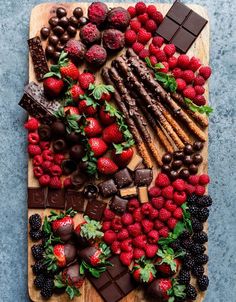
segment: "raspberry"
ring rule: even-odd
[[[169,58],[168,61],[169,67],[170,69],[174,69],[177,65],[177,58],[173,56]]]
[[[169,70],[169,66],[167,62],[160,62],[163,64],[164,68],[159,69],[159,72],[167,73]]]
[[[143,215],[149,215],[151,210],[153,209],[151,204],[149,203],[144,203],[141,207],[141,211]]]
[[[43,170],[43,171],[47,173],[48,172],[50,172],[50,169],[53,164],[51,161],[44,161],[41,166]]]
[[[152,208],[150,211],[149,216],[150,219],[153,220],[157,218],[158,218],[159,213],[157,209]]]
[[[166,227],[164,227],[159,230],[159,235],[160,237],[164,237],[164,238],[168,237],[169,231],[170,230]]]
[[[180,55],[179,54],[178,61],[178,66],[183,69],[187,69],[189,65],[190,61],[188,56],[184,54]]]
[[[147,8],[145,3],[143,2],[137,2],[135,6],[136,14],[139,15],[145,13]]]
[[[52,188],[59,189],[63,188],[62,187],[62,183],[59,177],[55,176],[51,178],[49,186]]]
[[[127,230],[128,229],[121,229],[117,235],[117,240],[122,241],[128,238],[129,238],[129,234]]]
[[[176,79],[177,86],[177,90],[180,91],[184,90],[185,89],[187,85],[185,81],[183,79],[179,78]]]
[[[55,154],[54,157],[54,163],[58,165],[61,165],[62,162],[65,158],[66,157],[62,154]]]
[[[130,199],[128,202],[127,207],[128,211],[132,213],[135,209],[139,208],[140,203],[139,202],[137,199],[133,198],[134,199]]]
[[[153,45],[159,47],[160,48],[163,44],[164,43],[164,39],[162,37],[158,36],[154,37],[153,36],[152,43]]]
[[[147,219],[143,219],[141,223],[142,225],[143,231],[144,233],[148,233],[153,229],[154,225],[155,224],[151,221]]]
[[[153,33],[157,30],[157,26],[155,21],[153,20],[148,20],[145,24],[145,26],[144,26],[147,31]]]
[[[150,244],[154,244],[158,242],[159,238],[159,234],[157,230],[152,230],[148,233],[147,238],[148,236],[148,241]]]
[[[133,224],[128,226],[127,229],[130,235],[130,236],[135,237],[141,234],[141,227],[140,223],[137,223],[137,222]]]
[[[147,22],[149,18],[147,14],[148,13],[144,13],[140,15],[137,17],[137,18],[139,22],[143,25]]]
[[[166,56],[163,50],[160,49],[156,51],[155,55],[158,61],[158,62],[162,62],[167,61],[167,60]]]
[[[193,56],[190,60],[189,67],[189,69],[193,71],[194,73],[201,65],[200,59],[197,58]]]
[[[157,60],[155,56],[150,56],[149,58],[152,65],[155,66],[157,64]]]
[[[175,227],[178,221],[176,220],[178,219],[173,218],[169,218],[167,222],[167,224],[170,230],[174,230]]]
[[[149,45],[149,50],[150,54],[155,55],[156,55],[156,54],[159,50],[159,48],[152,43]],[[154,63],[153,65],[155,65]],[[157,63],[157,60],[156,61]]]
[[[201,176],[200,174],[199,180],[199,184],[202,185],[208,185],[206,184],[210,183],[210,177],[206,174],[202,174]]]
[[[66,177],[68,178],[65,178],[63,182],[63,186],[66,188],[68,188],[72,186],[72,181],[71,177]]]
[[[34,131],[38,129],[39,125],[39,124],[38,120],[34,118],[30,118],[24,125],[24,126],[27,130],[31,132],[32,131]]]
[[[168,200],[165,202],[165,206],[164,204],[165,209],[166,209],[171,212],[174,212],[175,211],[177,207],[175,203],[174,204],[172,200]]]
[[[140,29],[142,25],[141,24],[138,20],[131,20],[130,23],[130,27],[134,32],[138,33],[138,32]]]
[[[102,229],[104,232],[110,229],[111,227],[111,222],[109,221],[104,221],[102,224]]]
[[[131,6],[129,7],[128,7],[127,11],[128,11],[132,19],[133,18],[136,16],[136,11],[135,7]]]
[[[186,193],[182,191],[183,192],[174,192],[173,198],[175,202],[177,205],[181,205],[185,202],[187,198]]]
[[[38,144],[40,139],[38,134],[36,133],[29,133],[28,136],[28,141],[29,143],[34,145]]]
[[[158,210],[162,208],[164,204],[164,198],[161,196],[157,197],[153,198],[152,197],[151,202],[154,208],[158,209]]]
[[[62,170],[60,166],[58,165],[52,165],[50,168],[51,175],[54,176],[58,176],[62,175]]]
[[[150,18],[157,10],[155,6],[156,5],[148,5],[147,10],[148,11],[146,11]]]
[[[205,194],[205,187],[200,185],[197,185],[195,188],[195,194],[199,196],[201,196]]]
[[[193,194],[195,191],[195,187],[194,186],[190,184],[186,184],[186,193],[189,194]]]
[[[141,51],[142,50],[144,49],[144,45],[138,42],[135,42],[132,46],[133,51],[137,54],[139,54]]]
[[[174,190],[172,186],[168,186],[162,189],[162,196],[167,199],[171,199],[173,198],[173,194]]]
[[[33,170],[34,176],[37,178],[41,177],[43,174],[43,169],[42,168],[38,166],[39,167],[34,167]]]
[[[144,250],[139,248],[135,248],[133,251],[133,258],[138,260],[139,259],[144,256],[145,256],[145,254]]]
[[[195,77],[194,82],[195,87],[197,85],[201,86],[205,84],[205,79],[200,75],[199,75]]]
[[[131,45],[136,41],[137,37],[137,36],[134,30],[129,29],[129,31],[128,29],[125,33],[125,40],[126,44]]]
[[[156,254],[158,250],[158,246],[155,244],[147,244],[145,247],[145,253],[147,258],[151,258],[155,257]]]
[[[138,33],[137,37],[137,41],[145,45],[150,39],[151,37],[151,33],[147,32],[146,30],[141,28],[139,32]]]
[[[196,93],[193,87],[189,86],[183,90],[183,92],[184,96],[190,99],[194,99],[196,95]]]
[[[210,77],[212,72],[210,67],[208,66],[202,66],[199,70],[199,74],[206,80]]]
[[[167,44],[163,49],[166,55],[169,57],[173,56],[176,51],[175,45],[173,44]]]
[[[53,159],[53,152],[50,150],[45,150],[42,152],[42,156],[44,160],[49,161],[53,161],[54,157]]]
[[[206,100],[204,96],[202,95],[197,95],[194,99],[193,101],[196,105],[200,106],[204,106],[206,104]]]
[[[182,77],[182,73],[183,73],[181,69],[179,68],[174,68],[172,71],[173,76],[176,78],[181,78]]]
[[[167,175],[163,173],[159,173],[156,178],[155,183],[156,186],[161,187],[166,187],[166,186],[170,185],[170,181],[168,176]]]
[[[121,246],[120,242],[116,241],[114,241],[111,246],[111,251],[115,254],[120,254],[121,253],[120,244]]]
[[[109,230],[105,232],[104,235],[103,239],[105,242],[106,243],[110,245],[116,240],[116,233],[114,231],[110,230]]]
[[[147,242],[147,240],[146,235],[140,235],[134,238],[133,239],[133,245],[136,247],[140,248],[144,248]]]
[[[148,192],[150,197],[157,197],[161,195],[161,189],[157,187],[154,187],[150,188]]]
[[[171,216],[171,212],[170,212],[164,208],[162,208],[161,210],[160,208],[159,215],[159,220],[163,221],[164,222],[168,220]]]
[[[38,181],[39,181],[40,186],[48,186],[50,182],[50,176],[46,174],[45,174],[41,176],[40,176]]]
[[[199,176],[197,175],[191,175],[190,177],[189,175],[188,181],[190,184],[195,185],[199,184]]]
[[[144,48],[139,54],[139,57],[142,59],[146,59],[144,58],[149,57],[149,51],[148,50]]]
[[[41,154],[41,150],[39,146],[31,144],[29,144],[28,147],[28,152],[30,156],[40,155]]]
[[[154,229],[159,230],[165,226],[163,222],[158,219],[157,218],[154,222]]]
[[[43,161],[43,159],[41,155],[36,155],[35,157],[34,155],[33,161],[33,165],[36,166],[41,166],[41,165]]]
[[[194,75],[193,71],[189,70],[184,70],[186,71],[183,71],[182,77],[185,81],[187,84],[192,82],[193,81],[195,76]]]
[[[121,220],[124,226],[125,225],[129,225],[133,223],[133,218],[131,214],[129,213],[124,213],[121,218]]]
[[[115,231],[120,231],[122,229],[122,225],[120,217],[116,217],[112,220],[111,224],[111,228]]]
[[[46,141],[41,141],[40,140],[39,145],[42,151],[43,150],[48,150],[50,147],[50,142]]]
[[[110,209],[108,209],[106,208],[103,213],[103,217],[104,221],[110,221],[114,219],[115,217],[114,211],[113,213]]]
[[[185,181],[181,179],[179,179],[175,180],[172,184],[172,185],[174,188],[175,189],[178,191],[184,191],[186,186],[186,185]]]
[[[173,217],[179,220],[181,220],[183,217],[183,212],[181,208],[179,207],[177,208],[176,209],[173,213]]]
[[[197,95],[200,95],[204,94],[205,90],[203,86],[197,85],[195,86],[194,87],[195,91]]]
[[[141,222],[143,218],[143,214],[142,213],[141,208],[138,208],[134,210],[133,213],[133,217],[134,221],[139,222]]]
[[[151,17],[157,24],[158,26],[163,20],[163,16],[161,12],[157,11],[153,13]]]

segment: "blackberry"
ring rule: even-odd
[[[206,275],[202,275],[204,276],[199,277],[197,281],[198,286],[200,290],[200,291],[204,291],[207,290],[209,283],[209,279]]]
[[[192,226],[193,231],[196,232],[201,232],[203,229],[203,223],[201,222],[196,218],[191,218]]]
[[[198,207],[202,208],[211,206],[213,202],[211,196],[207,195],[205,195],[200,197],[199,197],[196,203]]]
[[[34,281],[34,284],[37,289],[42,289],[43,286],[46,280],[46,276],[43,274],[41,274],[37,276],[36,277]]]
[[[190,282],[191,276],[189,271],[187,270],[181,269],[178,276],[178,282],[183,285],[188,285]]]
[[[30,230],[29,234],[30,234],[31,239],[34,241],[40,241],[38,240],[42,239],[42,231],[40,230],[34,231],[36,230]]]
[[[175,251],[178,251],[182,249],[181,247],[181,243],[179,239],[174,240],[176,241],[170,243],[169,246],[171,248]]]
[[[189,207],[189,211],[191,215],[192,216],[197,217],[198,216],[199,208],[198,207],[194,205],[190,205]]]
[[[205,252],[206,248],[204,245],[198,243],[194,243],[196,244],[192,245],[190,250],[192,254],[196,255],[203,254]]]
[[[193,194],[189,196],[188,195],[187,202],[189,205],[195,204],[198,198],[198,196],[194,194]]]
[[[36,264],[32,265],[32,270],[34,274],[35,275],[37,276],[45,272],[46,270],[45,263],[44,265],[43,260],[40,260],[36,262],[34,263]]]
[[[195,262],[200,265],[203,265],[207,263],[209,258],[208,255],[204,254],[200,254],[199,256],[198,254],[195,258]]]
[[[194,287],[190,284],[186,286],[186,298],[192,300],[196,300],[197,295],[197,291],[196,291],[195,287]]]
[[[54,287],[54,283],[53,279],[47,279],[41,290],[41,294],[43,298],[48,299],[52,296]]]
[[[190,238],[188,239],[184,239],[186,240],[181,241],[181,245],[184,249],[189,250],[190,250],[192,246],[194,243],[192,239]]]
[[[208,221],[207,220],[209,216],[209,209],[207,208],[201,208],[203,209],[199,209],[198,215],[198,219],[202,222]]]
[[[207,233],[203,232],[198,232],[200,233],[195,233],[192,238],[194,242],[196,242],[202,244],[206,243],[208,241],[208,237]]]
[[[191,232],[188,230],[184,230],[180,236],[179,237],[180,240],[189,239],[191,236]]]
[[[40,229],[42,222],[41,216],[38,214],[35,214],[31,215],[29,219],[29,223],[31,228],[31,230],[35,230],[36,231]]]
[[[39,245],[34,245],[31,247],[31,251],[33,256],[35,260],[39,260],[43,258],[44,248],[42,244],[37,244]]]
[[[185,256],[183,259],[183,268],[186,270],[190,270],[194,267],[195,263],[194,259],[190,256],[185,257],[187,256]]]
[[[204,273],[204,267],[200,265],[197,265],[193,267],[191,271],[194,276],[198,278],[202,276]]]

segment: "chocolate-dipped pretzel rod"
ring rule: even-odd
[[[116,86],[116,87],[120,94],[122,99],[126,102],[127,106],[129,109],[129,116],[133,119],[136,126],[139,130],[144,141],[150,150],[158,165],[161,166],[162,164],[161,158],[153,142],[152,138],[149,133],[147,128],[147,124],[139,110],[136,103],[135,99],[134,99],[130,96],[129,92],[125,86],[123,81],[114,67],[112,67],[109,71],[109,73],[112,79]]]
[[[148,93],[134,74],[125,61],[122,57],[120,57],[112,62],[114,63],[112,64],[116,65],[119,70],[121,70],[126,79],[125,83],[129,85],[132,89],[133,89],[138,92],[137,93],[150,109],[154,115],[156,117],[167,133],[171,138],[179,149],[182,149],[184,146],[184,144],[179,137],[175,132],[172,127],[166,119],[162,112],[160,111],[158,106],[157,105],[153,103],[152,99],[149,95]]]
[[[127,109],[125,105],[122,101],[120,95],[116,90],[113,94],[113,96],[117,106],[124,116],[129,129],[133,136],[136,143],[136,146],[138,151],[142,157],[145,165],[148,168],[152,168],[153,164],[152,165],[152,160],[142,139],[140,136],[138,131],[135,125],[133,120],[129,117],[129,114]],[[106,68],[105,66],[102,71],[102,76],[104,80],[108,85],[112,85],[115,86],[113,82],[110,77],[107,66]]]
[[[154,79],[152,74],[149,70],[138,57],[133,55],[133,51],[129,50],[126,55],[130,57],[128,61],[128,62],[130,66],[135,72],[147,85],[147,86],[155,92],[157,96],[160,96],[161,98],[169,107],[174,113],[188,128],[198,139],[204,142],[206,141],[206,135],[182,109],[171,97],[169,93],[167,93],[161,85]]]

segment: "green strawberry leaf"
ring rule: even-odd
[[[60,273],[59,275],[56,275],[54,281],[54,286],[57,288],[62,288],[66,287],[66,285],[62,280]]]
[[[85,238],[89,240],[92,239],[98,238],[102,238],[104,234],[102,231],[100,231],[102,228],[102,226],[100,222],[95,220],[90,219],[88,216],[84,216],[84,220],[87,222],[81,226],[81,228],[80,235]]]
[[[213,108],[207,105],[203,106],[198,106],[192,102],[193,101],[187,98],[184,98],[185,103],[187,104],[189,109],[194,112],[198,112],[202,114],[206,114],[208,116],[213,112]]]
[[[112,85],[108,85],[101,84],[97,85],[93,85],[89,86],[89,90],[91,91],[91,95],[95,98],[93,99],[100,100],[103,94],[109,94],[111,92],[113,93],[115,91],[113,86]]]

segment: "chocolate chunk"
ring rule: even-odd
[[[123,214],[126,210],[126,205],[127,207],[128,200],[127,200],[116,195],[112,198],[110,205],[110,209],[111,209],[115,212],[119,214]]]
[[[88,200],[87,206],[85,212],[85,214],[89,216],[92,219],[100,221],[102,217],[104,211],[107,205],[107,204],[99,200]]]
[[[44,76],[49,70],[47,63],[46,58],[44,51],[42,47],[41,40],[39,36],[37,36],[33,38],[28,40],[28,43],[29,49],[33,64],[36,77],[36,78],[38,81],[42,81]]]
[[[148,190],[146,186],[142,186],[144,187],[138,187],[138,193],[139,199],[141,203],[145,203],[148,202],[149,198],[148,200]]]
[[[105,181],[101,183],[98,185],[100,192],[104,198],[110,197],[115,194],[117,193],[117,188],[115,183],[113,179],[112,179]]]
[[[47,189],[45,188],[28,188],[28,208],[44,208],[46,207]]]
[[[175,23],[175,22],[170,19],[166,17],[159,26],[156,32],[156,33],[162,37],[168,42],[170,42],[170,41],[173,37],[179,28],[179,25]]]
[[[196,37],[184,29],[182,28],[181,27],[171,41],[171,43],[175,45],[178,51],[181,52],[186,53],[193,43],[195,41]]]
[[[33,82],[31,82],[25,87],[24,92],[24,94],[20,102],[19,101],[19,105],[23,108],[32,116],[46,123],[47,124],[51,124],[56,119],[54,115],[54,112],[58,110],[60,106],[60,103],[56,100],[50,100],[46,98],[44,94],[43,87],[42,87],[37,84]]]
[[[114,174],[114,179],[116,184],[118,188],[121,188],[129,186],[132,182],[133,181],[131,176],[127,168],[126,168],[124,169],[123,169],[119,171]]]
[[[65,198],[66,210],[71,208],[79,212],[84,212],[85,206],[85,201],[83,192],[76,191],[72,190],[67,190],[65,193]]]
[[[168,10],[167,16],[177,23],[180,24],[182,24],[191,11],[192,10],[185,5],[177,1],[172,5],[172,6],[169,11]]]
[[[153,177],[153,173],[151,169],[138,169],[135,171],[134,178],[135,185],[140,186],[149,186],[151,184]]]
[[[54,189],[48,188],[47,202],[47,206],[48,208],[65,209],[65,193],[63,189]]]
[[[188,15],[188,16],[184,23],[183,22],[183,27],[190,32],[196,36],[198,36],[204,27],[207,23],[207,20],[202,17],[198,14],[193,11]]]
[[[132,187],[131,187],[120,189],[120,196],[125,198],[129,198],[137,196],[137,188],[138,187],[134,186]]]

